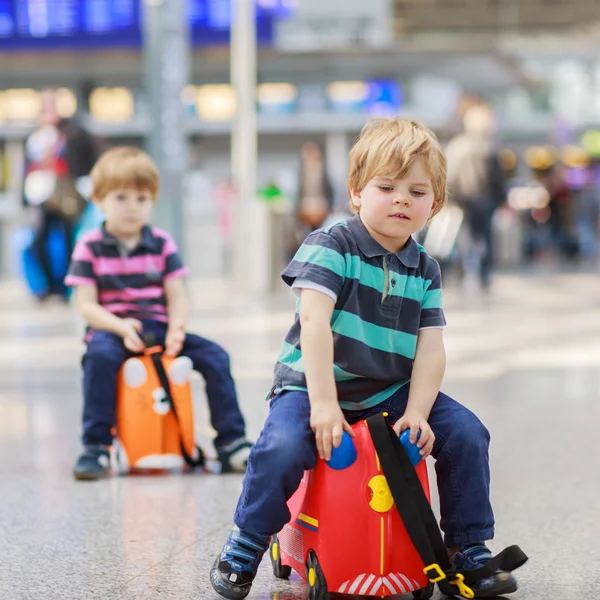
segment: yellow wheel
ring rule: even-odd
[[[329,593],[328,593],[326,580],[315,553],[312,549],[308,554],[306,565],[306,572],[308,587],[308,592],[309,600],[329,600]]]

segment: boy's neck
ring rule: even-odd
[[[142,237],[142,229],[134,233],[129,233],[125,234],[121,232],[107,221],[105,224],[105,228],[107,232],[117,239],[117,241],[125,247],[130,250],[136,247],[140,241]]]

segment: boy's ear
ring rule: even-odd
[[[361,197],[359,192],[358,194],[355,190],[351,189],[350,190],[350,198],[353,206],[358,209],[361,207]]]
[[[440,202],[436,201],[432,205],[428,219],[429,220],[431,219],[439,212],[440,208]]]

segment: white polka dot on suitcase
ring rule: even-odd
[[[146,383],[148,376],[146,369],[142,361],[136,358],[130,358],[125,363],[123,370],[123,374],[125,381],[130,388],[137,388],[142,386]]]
[[[168,373],[170,381],[177,385],[184,385],[189,379],[190,374],[193,369],[193,364],[190,358],[181,356],[174,360],[168,369]]]

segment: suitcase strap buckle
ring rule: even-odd
[[[423,569],[424,573],[428,576],[429,581],[432,583],[436,583],[445,579],[446,579],[446,575],[439,565],[440,564],[434,563]],[[437,577],[430,576],[430,571],[434,571]]]
[[[464,576],[460,573],[456,573],[456,579],[450,581],[450,584],[455,585],[458,589],[461,596],[470,600],[474,598],[474,594],[473,590],[464,583]]]

